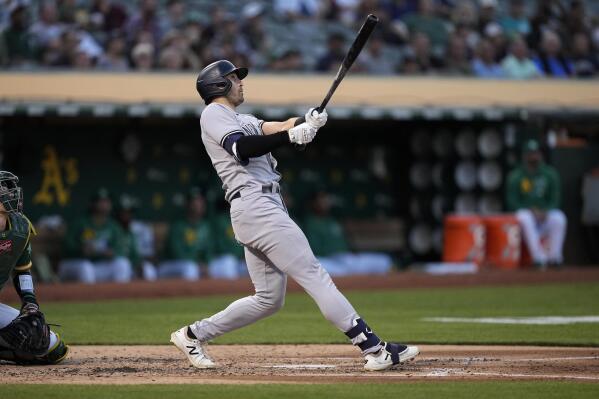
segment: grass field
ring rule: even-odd
[[[534,399],[539,398],[596,398],[599,393],[599,384],[579,384],[564,382],[451,382],[442,383],[420,382],[418,383],[390,384],[325,384],[291,385],[287,384],[257,385],[140,385],[133,386],[45,385],[0,385],[4,397],[15,399],[28,399],[39,397],[41,392],[44,399],[110,398],[115,399],[124,398],[135,399],[162,398],[185,399],[200,398],[271,399],[341,398],[345,399],[380,398],[487,398],[491,399],[520,398]]]
[[[439,323],[422,320],[430,317],[599,316],[599,283],[579,283],[530,286],[423,289],[345,293],[359,312],[380,335],[386,338],[413,343],[525,344],[599,346],[599,324],[547,325],[499,325],[464,323]],[[66,399],[73,398],[229,398],[329,398],[333,399],[370,398],[479,398],[599,398],[599,383],[551,381],[411,381],[383,383],[299,384],[270,384],[240,385],[236,384],[164,385],[29,385],[26,367],[23,371],[23,385],[0,384],[0,397],[16,399],[37,397]],[[237,297],[229,296],[207,297],[152,300],[126,300],[78,303],[42,303],[49,322],[62,324],[58,329],[70,344],[168,344],[170,331],[219,311]],[[345,337],[324,319],[311,299],[305,294],[290,294],[282,311],[272,317],[220,338],[215,342],[220,344],[285,343],[347,343]]]
[[[394,291],[352,292],[345,293],[358,311],[381,336],[391,339],[417,343],[526,344],[599,346],[599,324],[543,325],[500,325],[461,323],[440,323],[421,320],[427,317],[556,316],[599,315],[599,283],[594,283],[501,287],[422,289]],[[183,325],[212,314],[224,308],[237,297],[225,296],[153,300],[125,300],[83,303],[44,303],[43,308],[50,322],[63,325],[59,329],[68,342],[75,344],[167,344],[170,332]],[[289,294],[284,308],[276,315],[253,325],[219,338],[216,342],[221,344],[252,343],[346,343],[345,337],[325,320],[312,300],[305,294]]]

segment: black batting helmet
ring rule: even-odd
[[[237,68],[234,64],[227,60],[219,60],[208,65],[201,71],[197,79],[196,88],[198,92],[207,105],[213,99],[222,96],[226,96],[232,85],[231,81],[224,76],[234,72],[240,80],[245,78],[249,72],[247,68]]]

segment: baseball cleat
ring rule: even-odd
[[[194,367],[202,369],[207,368],[212,368],[217,367],[215,363],[206,352],[205,345],[206,344],[196,339],[192,339],[188,337],[186,331],[188,327],[186,326],[171,334],[170,342],[171,342],[182,352],[186,355],[190,362]]]
[[[378,352],[374,354],[369,354],[365,355],[365,363],[364,368],[369,371],[379,371],[388,369],[398,364],[402,364],[412,360],[419,354],[419,350],[417,346],[408,346],[400,344],[390,343],[385,343],[385,346]]]

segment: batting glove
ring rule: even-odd
[[[322,127],[326,124],[328,117],[326,110],[324,110],[319,114],[316,108],[311,108],[305,115],[305,119],[308,124],[313,128],[318,129]]]
[[[306,122],[292,128],[288,130],[289,137],[290,143],[300,144],[300,145],[309,143],[313,140],[316,135],[317,129],[311,126]]]

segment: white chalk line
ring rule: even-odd
[[[566,374],[562,375],[506,373],[480,372],[468,372],[455,369],[441,369],[434,370],[424,374],[403,370],[398,370],[394,373],[386,372],[380,372],[376,373],[370,372],[354,373],[306,374],[303,376],[347,377],[366,378],[371,377],[397,379],[432,378],[472,377],[480,376],[481,377],[521,378],[532,379],[567,379],[580,380],[599,381],[599,376],[588,376],[570,375]]]
[[[481,357],[449,357],[445,358],[437,357],[426,358],[426,357],[416,359],[415,362],[420,365],[426,364],[430,364],[436,361],[443,361],[465,363],[476,363],[499,362],[504,362],[508,363],[515,362],[532,362],[559,361],[582,360],[599,360],[599,356],[578,356],[574,357],[556,357],[538,358],[506,359],[498,357],[487,358]]]
[[[570,379],[591,380],[595,380],[599,381],[599,376],[585,376],[563,375],[534,375],[524,374],[502,373],[480,372],[473,372],[469,373],[463,373],[463,375],[493,376],[511,378],[532,378],[555,379]]]
[[[528,325],[565,325],[583,323],[599,323],[599,316],[593,315],[591,316],[550,316],[528,317],[429,317],[421,319],[424,321],[446,323],[463,323],[486,324],[505,324],[509,325],[513,324]]]
[[[283,364],[281,365],[272,365],[262,366],[264,368],[290,369],[328,369],[337,368],[337,366],[335,365],[321,364]]]

